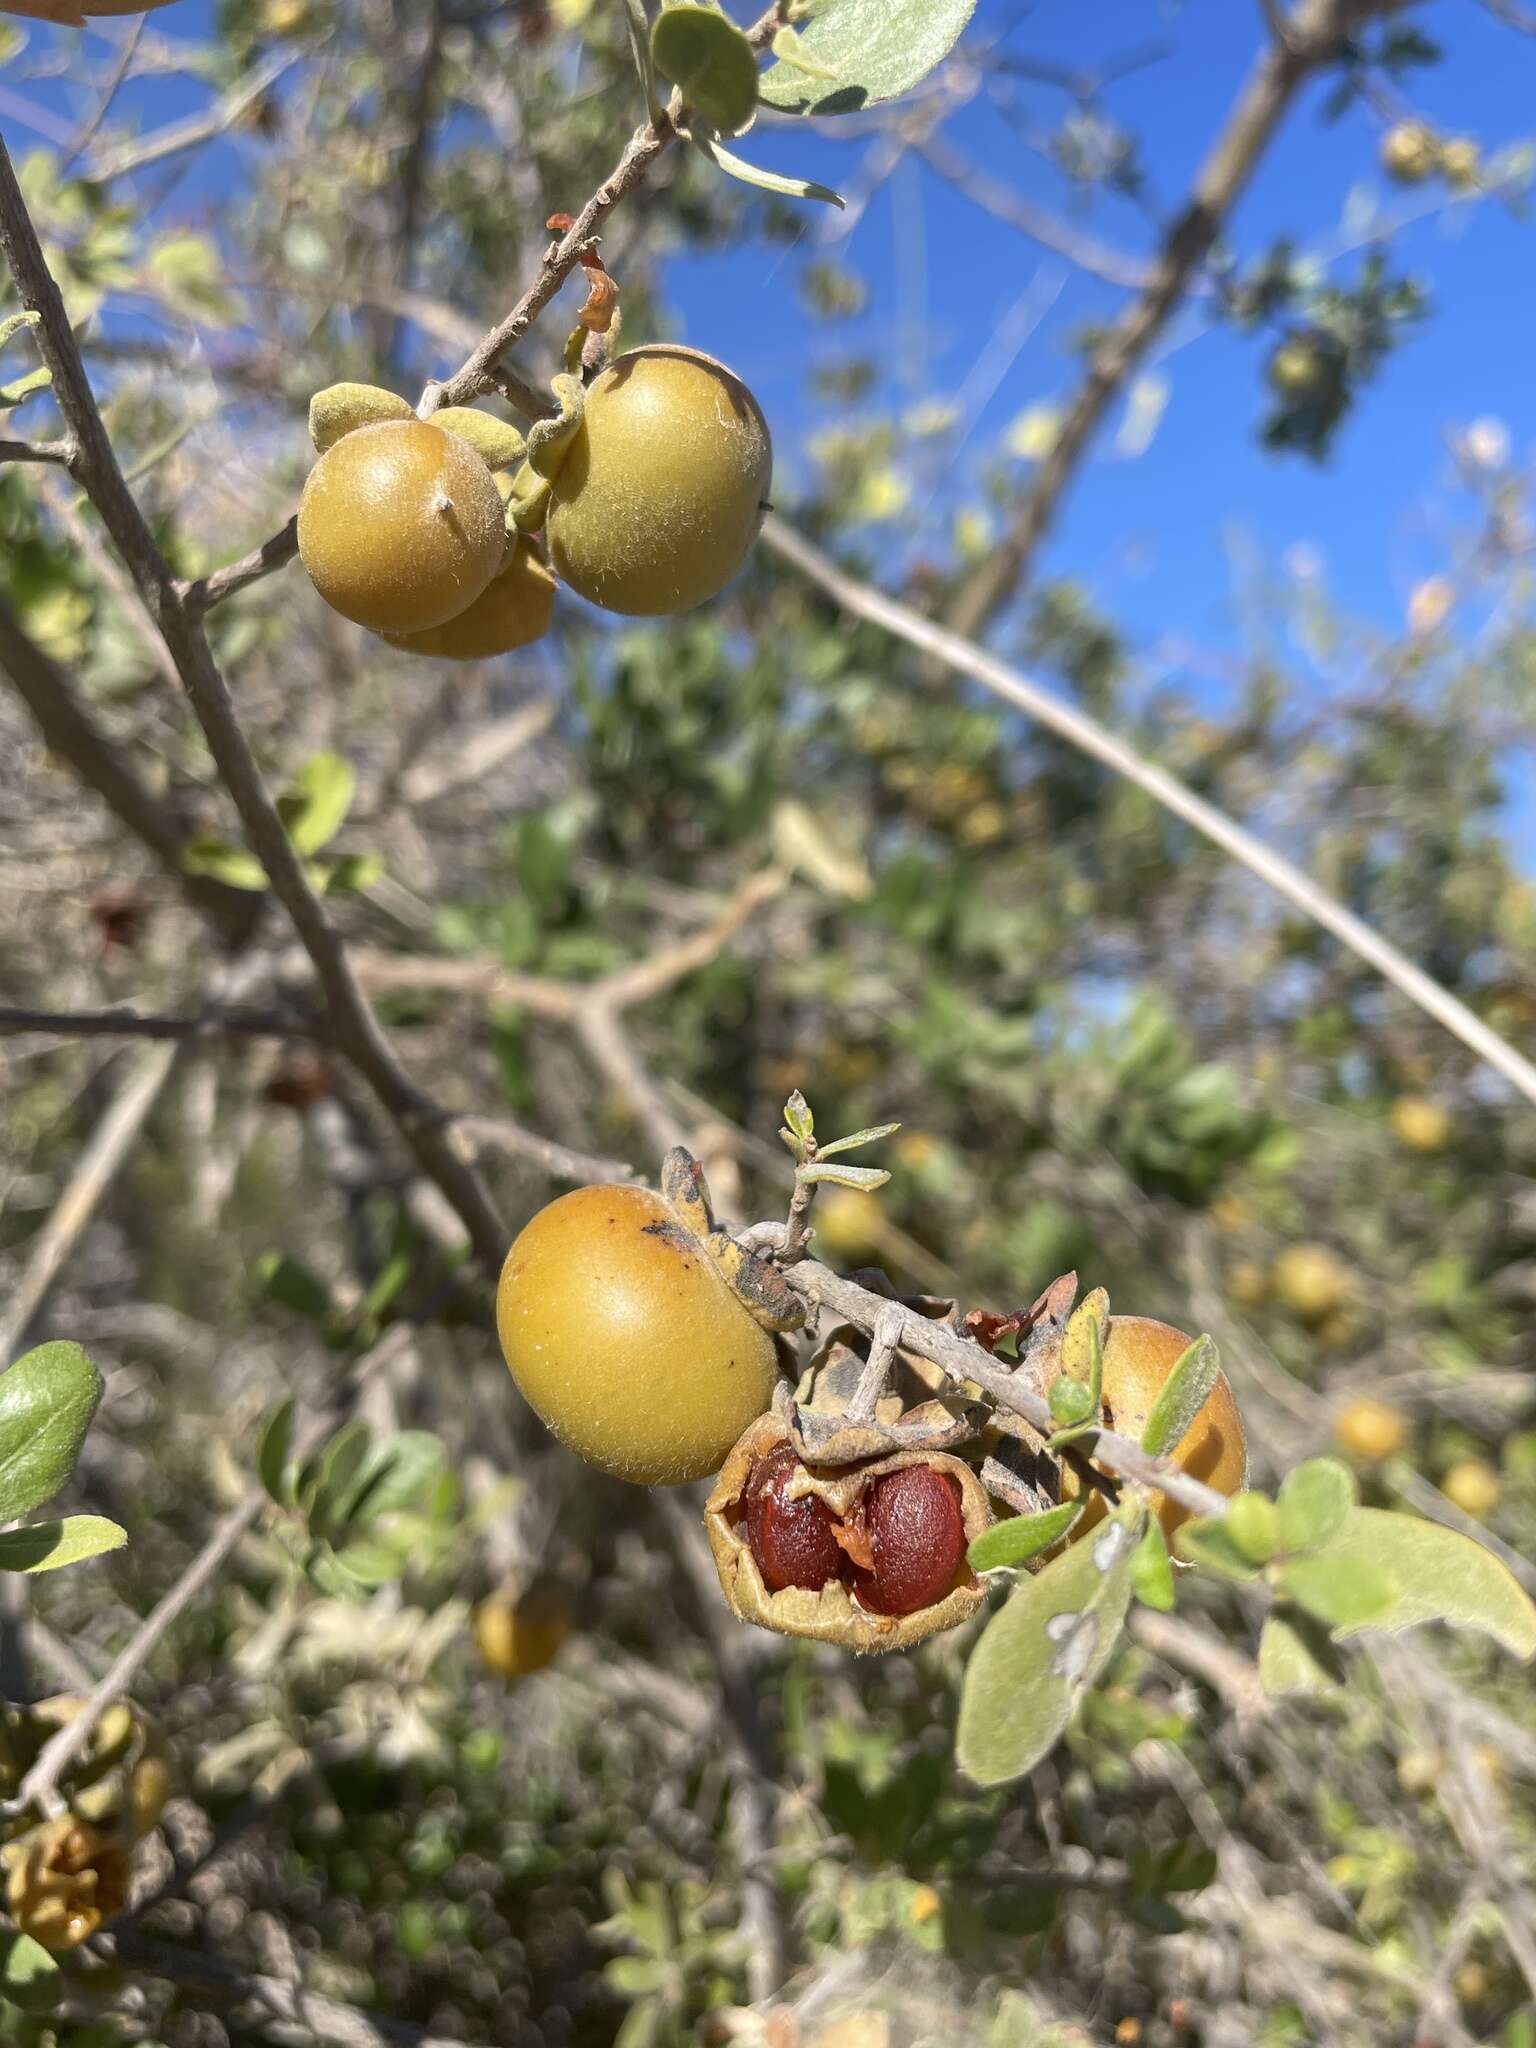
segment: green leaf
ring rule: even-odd
[[[331,1315],[333,1305],[328,1287],[314,1272],[300,1261],[279,1250],[260,1255],[254,1268],[269,1299],[319,1324]]]
[[[663,111],[656,87],[648,27],[642,0],[623,0],[631,51],[642,86],[648,115],[654,123]]]
[[[1224,1532],[1240,1553],[1254,1564],[1265,1565],[1274,1557],[1279,1542],[1279,1518],[1275,1503],[1262,1492],[1248,1490],[1233,1496],[1223,1521]]]
[[[11,314],[0,320],[0,349],[8,344],[16,334],[24,329],[36,327],[41,322],[41,314],[33,309]],[[0,55],[1,62],[4,55]]]
[[[278,807],[295,848],[302,855],[316,854],[333,838],[344,822],[355,796],[356,772],[349,760],[333,752],[323,751],[310,758],[300,772],[294,789],[280,798]]]
[[[801,36],[793,27],[786,25],[776,32],[770,45],[773,55],[810,78],[836,83],[836,73],[829,67],[817,63],[806,54]]]
[[[1305,1562],[1346,1571],[1358,1563],[1386,1570],[1395,1583],[1395,1596],[1385,1610],[1370,1621],[1335,1623],[1335,1634],[1344,1638],[1367,1626],[1395,1631],[1435,1619],[1486,1633],[1523,1661],[1536,1655],[1536,1606],[1509,1570],[1497,1558],[1472,1539],[1427,1520],[1386,1510],[1352,1507],[1341,1530]]]
[[[1266,1617],[1260,1637],[1258,1664],[1260,1680],[1266,1694],[1274,1698],[1300,1694],[1319,1694],[1334,1690],[1343,1682],[1344,1674],[1337,1649],[1330,1640],[1326,1628],[1297,1607],[1280,1606]]]
[[[878,1169],[850,1166],[824,1165],[819,1163],[797,1169],[797,1178],[808,1183],[829,1183],[864,1191],[872,1191],[888,1183],[891,1178],[890,1172]]]
[[[355,1419],[341,1426],[321,1453],[316,1474],[314,1493],[307,1512],[313,1534],[322,1535],[345,1524],[357,1481],[369,1457],[372,1445],[371,1433],[366,1422]]]
[[[1260,1568],[1234,1540],[1224,1527],[1224,1517],[1196,1518],[1180,1525],[1174,1535],[1174,1552],[1183,1560],[1212,1569],[1226,1576],[1242,1580],[1250,1580],[1258,1577]]]
[[[1031,1515],[1012,1518],[998,1523],[972,1541],[967,1550],[967,1559],[973,1571],[982,1572],[1017,1566],[1058,1542],[1070,1529],[1082,1513],[1084,1503],[1076,1500]]]
[[[1050,1751],[1067,1726],[1086,1689],[1094,1682],[1117,1643],[1130,1599],[1130,1563],[1140,1536],[1140,1507],[1124,1509],[1033,1577],[1022,1581],[982,1635],[966,1669],[955,1746],[960,1767],[980,1785],[1002,1784],[1025,1774]]]
[[[846,205],[842,196],[831,189],[816,182],[773,173],[742,160],[724,148],[717,140],[695,127],[689,133],[693,145],[719,170],[743,183],[783,196],[823,201],[841,209]]]
[[[63,1976],[56,1958],[32,1937],[14,1930],[2,1930],[0,1934],[0,1999],[29,2012],[46,2011],[56,2003],[63,1989]]]
[[[77,1344],[61,1341],[34,1348],[0,1375],[0,1521],[10,1521],[50,1500],[67,1483],[104,1387],[100,1373]]]
[[[0,1570],[30,1573],[50,1571],[124,1546],[127,1533],[117,1524],[101,1516],[77,1515],[0,1532]]]
[[[685,100],[722,134],[737,135],[751,123],[757,104],[759,71],[756,55],[745,34],[718,9],[692,0],[672,0],[657,17],[651,33],[651,51],[656,69],[680,90]]]
[[[281,1505],[289,1504],[283,1482],[289,1454],[294,1410],[294,1398],[290,1394],[278,1402],[264,1423],[258,1444],[256,1466],[261,1483],[272,1498]]]
[[[1326,1542],[1341,1530],[1359,1495],[1356,1480],[1347,1466],[1331,1457],[1306,1461],[1286,1475],[1278,1496],[1280,1546],[1288,1552],[1306,1550]]]
[[[384,860],[376,853],[363,853],[344,856],[330,864],[325,885],[330,891],[347,890],[360,892],[372,887],[382,876],[385,870]]]
[[[803,69],[783,60],[769,68],[759,79],[759,98],[781,111],[822,116],[850,112],[908,93],[947,56],[974,13],[976,0],[828,0],[800,31],[801,54],[829,76],[827,82],[808,78]]]
[[[379,1444],[360,1468],[345,1507],[346,1520],[358,1525],[416,1506],[447,1470],[447,1453],[439,1438],[426,1431],[406,1430]]]
[[[819,1147],[818,1158],[823,1160],[832,1156],[889,1136],[902,1129],[900,1123],[889,1123],[863,1129]]]
[[[1157,1516],[1152,1516],[1131,1560],[1131,1586],[1134,1596],[1145,1605],[1162,1612],[1172,1611],[1175,1605],[1175,1585],[1165,1535]]]
[[[365,1539],[351,1542],[334,1554],[334,1562],[360,1586],[375,1589],[400,1579],[408,1560],[408,1554],[388,1543]]]
[[[260,891],[267,887],[266,873],[258,860],[247,850],[218,839],[203,837],[188,842],[181,851],[181,866],[187,874],[205,876],[237,889]]]
[[[1142,1434],[1140,1447],[1153,1456],[1167,1455],[1178,1449],[1211,1392],[1219,1371],[1219,1356],[1212,1338],[1202,1334],[1180,1356],[1160,1390]]]
[[[791,1094],[784,1108],[784,1120],[791,1134],[803,1142],[809,1139],[814,1133],[814,1117],[804,1095],[797,1088]]]
[[[1083,1424],[1097,1414],[1098,1405],[1088,1384],[1063,1375],[1051,1383],[1048,1400],[1049,1410],[1053,1421],[1069,1429]]]
[[[45,366],[39,366],[0,387],[0,409],[11,409],[23,402],[28,396],[52,384],[52,370]]]
[[[1300,1606],[1335,1630],[1349,1632],[1378,1624],[1397,1598],[1398,1590],[1392,1571],[1374,1557],[1359,1553],[1343,1557],[1314,1550],[1292,1559],[1279,1572],[1277,1583]]]

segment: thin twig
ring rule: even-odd
[[[212,1008],[192,1017],[144,1014],[126,1006],[97,1011],[57,1012],[0,1006],[0,1035],[38,1034],[68,1039],[93,1038],[139,1038],[180,1042],[225,1036],[312,1040],[324,1036],[314,1022],[270,1012]]]
[[[0,1363],[7,1362],[24,1337],[71,1252],[91,1222],[105,1192],[122,1167],[170,1075],[179,1048],[172,1044],[150,1046],[132,1063],[78,1161],[70,1181],[32,1244],[25,1269],[0,1318]]]
[[[579,1184],[630,1183],[640,1178],[626,1162],[586,1154],[538,1134],[507,1118],[463,1116],[451,1120],[451,1130],[475,1154],[485,1151],[502,1151],[533,1161],[553,1177]]]
[[[283,567],[297,556],[297,518],[295,514],[278,532],[242,558],[204,577],[179,584],[178,591],[188,611],[195,616],[205,612],[231,595]]]
[[[1010,529],[963,584],[948,612],[948,623],[958,634],[975,639],[1028,576],[1036,553],[1103,415],[1185,296],[1189,281],[1205,260],[1303,82],[1335,55],[1349,31],[1382,6],[1384,0],[1305,0],[1283,40],[1267,39],[1197,174],[1186,203],[1171,224],[1146,287],[1093,351],[1074,401],[1065,411],[1051,448]]]
[[[1536,1103],[1536,1067],[1483,1022],[1469,1008],[1299,869],[1165,770],[1148,761],[1087,714],[1067,704],[979,646],[846,573],[779,516],[770,514],[763,529],[764,544],[826,591],[844,609],[879,626],[958,673],[965,674],[1139,788],[1206,837],[1340,941],[1503,1076],[1527,1099]]]
[[[268,60],[222,96],[210,108],[88,161],[82,174],[89,182],[104,184],[192,149],[225,133],[298,61],[303,52],[289,51]]]
[[[12,439],[0,439],[0,463],[45,464],[56,464],[67,469],[74,459],[75,449],[73,442],[65,438],[36,444]]]

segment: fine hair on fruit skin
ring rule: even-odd
[[[635,617],[688,612],[717,594],[740,571],[761,526],[772,472],[771,438],[764,415],[750,391],[727,367],[701,352],[674,345],[653,345],[619,356],[586,391],[582,421],[552,478],[547,534],[555,571],[579,594],[607,609]]]
[[[535,543],[523,535],[514,541],[505,564],[465,610],[441,625],[411,634],[383,635],[398,650],[424,657],[457,661],[488,660],[534,643],[550,629],[556,583]]]
[[[665,1197],[641,1186],[597,1185],[574,1190],[547,1205],[527,1223],[507,1254],[498,1289],[497,1320],[502,1349],[516,1384],[554,1436],[588,1462],[615,1477],[645,1485],[677,1485],[714,1474],[739,1435],[769,1404],[778,1372],[774,1336],[754,1320],[701,1241],[690,1235]]]
[[[378,422],[347,433],[320,457],[306,482],[297,517],[299,556],[321,596],[338,612],[377,633],[418,633],[440,626],[469,608],[504,565],[505,521],[501,496],[486,462],[463,440],[430,423],[413,419]]]

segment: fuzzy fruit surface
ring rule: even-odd
[[[966,1538],[958,1489],[945,1474],[923,1465],[912,1465],[873,1480],[861,1507],[873,1561],[871,1570],[857,1572],[854,1585],[860,1603],[874,1612],[901,1616],[935,1604],[950,1591],[965,1554]]]
[[[578,593],[611,611],[651,617],[688,611],[716,595],[740,571],[760,528],[771,476],[772,452],[767,422],[749,390],[729,369],[706,355],[678,346],[656,345],[623,354],[598,377],[586,393],[583,420],[554,476],[546,530],[555,570]]]
[[[482,458],[460,438],[422,420],[391,420],[355,429],[336,442],[319,458],[306,483],[297,516],[299,556],[321,596],[339,613],[380,634],[420,633],[456,617],[476,600],[504,564],[504,508],[493,477]]]
[[[574,1190],[546,1206],[527,1223],[507,1254],[498,1289],[497,1322],[502,1349],[515,1383],[548,1428],[567,1447],[610,1475],[643,1485],[677,1485],[713,1474],[744,1429],[769,1406],[777,1369],[773,1338],[753,1320],[702,1246],[689,1236],[664,1198],[645,1188],[601,1185]]]
[[[793,1586],[814,1591],[848,1574],[848,1558],[833,1534],[833,1517],[826,1503],[812,1495],[787,1499],[787,1488],[801,1467],[792,1447],[786,1444],[759,1461],[743,1497],[748,1542],[765,1586],[772,1592]]]
[[[1151,1318],[1112,1316],[1104,1344],[1102,1396],[1105,1427],[1139,1441],[1164,1382],[1193,1339],[1174,1327]],[[1171,1454],[1177,1467],[1226,1496],[1240,1492],[1246,1475],[1246,1443],[1240,1414],[1227,1377],[1221,1373],[1183,1440]],[[1160,1494],[1153,1494],[1154,1509],[1167,1536],[1189,1519],[1192,1511]],[[1072,1533],[1074,1541],[1104,1517],[1103,1496],[1094,1491]],[[1076,1499],[1083,1484],[1074,1468],[1066,1465],[1062,1475],[1062,1499]]]
[[[549,630],[556,583],[533,541],[519,536],[505,565],[467,609],[442,624],[417,633],[385,635],[391,644],[402,651],[426,657],[462,661],[487,660],[535,642]]]

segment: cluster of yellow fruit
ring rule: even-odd
[[[1455,189],[1467,190],[1476,185],[1481,169],[1481,154],[1477,142],[1469,138],[1442,138],[1430,124],[1413,118],[1397,122],[1383,135],[1379,155],[1384,170],[1399,183],[1418,185],[1436,173]]]
[[[585,391],[567,378],[565,430],[546,435],[534,475],[497,479],[525,450],[521,435],[484,414],[458,407],[424,420],[394,395],[346,385],[322,395],[310,418],[321,455],[305,486],[297,520],[298,552],[318,592],[334,609],[407,652],[455,660],[485,659],[532,643],[550,627],[556,578],[608,611],[645,616],[685,612],[715,596],[740,570],[761,526],[772,466],[767,422],[751,393],[727,367],[694,350],[657,344],[619,356]]]
[[[803,1320],[805,1310],[776,1270],[715,1228],[697,1169],[684,1153],[672,1154],[659,1193],[639,1186],[590,1186],[560,1197],[531,1218],[507,1254],[497,1295],[498,1332],[506,1361],[521,1392],[557,1440],[603,1472],[643,1486],[678,1485],[720,1473],[706,1516],[723,1586],[739,1613],[772,1627],[787,1595],[798,1619],[788,1632],[823,1636],[859,1650],[900,1647],[966,1616],[982,1595],[964,1552],[992,1517],[986,1494],[966,1461],[932,1449],[855,1448],[825,1468],[795,1444],[774,1394],[781,1384],[779,1337]],[[1189,1338],[1166,1323],[1117,1315],[1109,1320],[1103,1348],[1103,1426],[1138,1437]],[[1227,1495],[1241,1490],[1247,1472],[1244,1433],[1231,1386],[1221,1375],[1174,1456],[1178,1467]],[[483,1612],[477,1628],[485,1661],[509,1670],[519,1658],[517,1616]],[[1188,1511],[1159,1494],[1152,1505],[1169,1533]],[[1083,1482],[1070,1467],[1062,1472],[1062,1496],[1076,1499]],[[1104,1511],[1096,1494],[1073,1535],[1090,1528]]]

